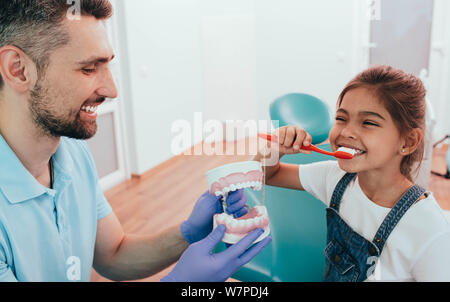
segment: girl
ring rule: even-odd
[[[360,73],[346,86],[338,98],[335,124],[331,130],[329,140],[333,152],[342,147],[351,148],[357,152],[353,159],[320,162],[306,165],[279,164],[266,168],[266,184],[307,191],[326,204],[327,233],[325,281],[363,281],[370,279],[392,281],[450,281],[450,226],[433,195],[413,183],[414,167],[421,161],[423,152],[423,136],[425,125],[425,90],[421,81],[414,76],[388,66],[377,66]],[[300,145],[311,145],[311,136],[297,126],[288,126],[279,129],[278,139],[280,158],[285,154],[300,153]],[[258,154],[254,160],[261,160],[263,156]]]

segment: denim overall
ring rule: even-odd
[[[354,231],[344,221],[339,215],[339,208],[342,197],[345,190],[350,181],[354,179],[356,173],[351,174],[347,173],[339,182],[334,191],[331,199],[330,206],[327,210],[327,245],[325,249],[326,263],[325,276],[324,281],[329,282],[360,282],[364,281],[374,272],[377,261],[381,254],[384,245],[391,232],[405,213],[419,198],[426,191],[417,184],[410,188],[397,203],[388,214],[379,228],[372,242],[370,242]]]

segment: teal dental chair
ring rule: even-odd
[[[324,204],[307,192],[275,187],[266,186],[265,205],[269,212],[272,243],[251,261],[234,274],[232,278],[247,282],[314,282],[323,280],[325,265],[325,257],[323,252],[326,241],[326,221]],[[318,144],[328,139],[329,132],[331,128],[331,116],[327,105],[318,98],[305,94],[289,94],[274,101],[270,107],[271,120],[279,120],[279,126],[292,125],[299,125],[308,131],[313,137],[313,144]],[[312,152],[312,155],[298,154],[284,156],[281,161],[285,163],[304,164],[333,159],[327,156]],[[254,191],[250,189],[245,190],[250,208],[262,202],[262,191]],[[222,242],[215,251],[221,251],[226,248]],[[329,144],[319,146],[323,149],[330,151]]]
[[[312,144],[318,144],[327,140],[332,126],[331,114],[326,103],[314,96],[308,94],[292,93],[283,96],[275,100],[270,106],[270,116],[273,121],[279,120],[279,127],[283,127],[289,125],[297,125],[305,129],[313,138]]]

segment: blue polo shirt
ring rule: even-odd
[[[49,189],[37,182],[20,161],[0,134],[0,281],[90,281],[98,220],[110,214],[112,210],[104,196],[99,185],[96,167],[86,142],[63,137],[53,158],[54,174],[54,189]]]

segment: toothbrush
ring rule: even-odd
[[[309,151],[312,151],[323,154],[333,156],[340,159],[351,159],[355,156],[354,155],[349,148],[349,152],[343,151],[329,152],[321,149],[313,145],[309,145],[311,146],[302,146],[301,149]],[[269,134],[259,133],[258,136],[259,137],[269,141],[277,142],[277,138]]]

